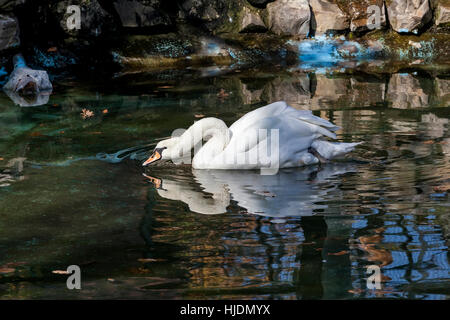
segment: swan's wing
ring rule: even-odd
[[[262,120],[262,119],[274,117],[291,117],[328,129],[326,130],[335,131],[339,129],[339,127],[326,120],[316,116],[309,110],[298,110],[288,106],[286,102],[282,101],[279,101],[254,110],[248,113],[235,122],[230,128],[233,134],[237,134],[257,122]],[[334,134],[326,134],[324,135],[332,137]]]
[[[295,110],[287,105],[287,103],[283,101],[279,101],[260,108],[254,110],[246,114],[239,119],[231,125],[229,129],[234,133],[237,133],[242,130],[246,128],[250,125],[262,119],[277,116],[283,113],[289,108]]]
[[[312,111],[308,110],[297,110],[293,108],[290,108],[294,110],[292,112],[291,110],[293,116],[301,120],[321,127],[325,127],[327,129],[331,131],[337,131],[340,127],[337,126],[327,120],[324,119],[316,116],[312,114]]]

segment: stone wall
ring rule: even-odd
[[[448,32],[450,24],[450,0],[164,0],[50,0],[0,0],[0,54],[10,50],[18,50],[19,46],[28,49],[41,46],[46,50],[53,47],[63,48],[71,45],[75,48],[95,46],[123,49],[123,45],[117,38],[137,35],[148,36],[175,33],[180,38],[198,36],[230,37],[230,35],[262,34],[274,37],[288,37],[300,40],[309,37],[323,35],[345,35],[358,38],[377,30],[388,30],[403,35],[418,35],[429,32]],[[69,29],[67,22],[73,13],[66,11],[69,5],[79,5],[81,16],[81,29]]]

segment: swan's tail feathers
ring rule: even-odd
[[[328,159],[332,159],[346,154],[354,150],[356,146],[363,142],[352,143],[348,143],[330,142],[323,140],[316,140],[312,143],[311,147],[315,149],[323,158]]]

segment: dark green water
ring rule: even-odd
[[[450,80],[443,75],[430,75],[412,71],[399,74],[309,73],[280,71],[258,72],[254,70],[226,73],[219,69],[207,68],[200,71],[131,74],[104,81],[58,81],[47,105],[22,109],[0,92],[0,297],[4,299],[79,299],[120,298],[139,299],[182,298],[233,299],[338,299],[371,298],[445,299],[450,297],[449,251],[450,201],[444,187],[450,188]],[[111,154],[130,147],[149,144],[179,128],[186,128],[201,115],[222,118],[228,125],[252,109],[278,100],[285,100],[294,107],[308,109],[342,127],[338,134],[340,141],[365,141],[346,160],[324,166],[284,170],[276,176],[263,177],[254,172],[193,171],[188,167],[177,168],[160,166],[147,168],[145,174],[155,178],[159,189],[145,177],[139,161],[127,159],[116,164],[96,159],[98,153]],[[73,263],[82,269],[82,290],[67,290],[67,275],[53,274],[53,270],[64,270]],[[367,265],[380,265],[383,281],[381,290],[366,289]],[[84,108],[94,111],[94,117],[83,119],[80,114]],[[226,94],[217,96],[222,87]]]

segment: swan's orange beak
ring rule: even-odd
[[[151,156],[141,165],[143,166],[147,166],[149,164],[161,159],[161,152],[160,154],[159,150],[155,150]]]

